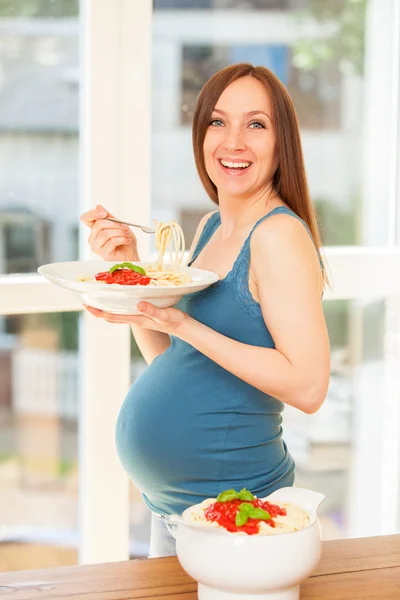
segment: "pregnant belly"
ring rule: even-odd
[[[195,478],[218,479],[215,462],[215,457],[220,455],[223,442],[237,406],[234,401],[235,394],[230,393],[230,401],[222,408],[217,405],[215,394],[215,381],[210,383],[210,378],[191,373],[191,366],[186,361],[176,362],[173,349],[168,351],[156,359],[130,389],[119,414],[116,431],[117,450],[123,467],[142,491],[150,492],[155,486]]]
[[[264,396],[259,405],[251,400],[251,389],[256,397],[261,396],[256,390],[232,376],[199,353],[188,350],[182,357],[182,348],[174,345],[156,359],[130,389],[121,409],[116,425],[116,447],[122,466],[140,490],[150,499],[181,494],[188,490],[193,494],[214,496],[222,479],[237,479],[242,481],[252,473],[265,475],[285,458],[285,452],[281,441],[280,414],[281,403],[271,399],[272,415],[266,415],[266,401]]]

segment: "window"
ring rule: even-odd
[[[24,461],[29,462],[28,479],[37,479],[36,468],[50,457],[33,451],[33,444],[45,442],[51,450],[53,473],[62,492],[67,488],[74,494],[61,511],[59,502],[54,502],[54,513],[46,514],[46,495],[26,494],[26,503],[11,515],[12,499],[7,495],[7,535],[35,543],[44,538],[55,543],[34,552],[34,562],[18,561],[10,568],[18,569],[84,562],[97,562],[127,558],[129,543],[128,518],[128,484],[116,457],[113,425],[130,381],[130,352],[131,338],[128,327],[106,327],[84,313],[78,321],[78,313],[82,308],[72,294],[66,294],[34,273],[38,262],[55,262],[77,258],[78,239],[84,233],[78,219],[80,213],[99,202],[105,204],[114,213],[147,223],[146,204],[142,202],[142,214],[130,215],[133,195],[146,198],[146,136],[140,131],[148,125],[144,117],[130,132],[120,104],[124,96],[129,115],[147,85],[134,86],[129,101],[126,97],[133,69],[143,85],[149,67],[143,47],[150,36],[150,26],[144,26],[145,11],[137,18],[145,3],[126,3],[98,0],[94,3],[60,0],[50,3],[37,0],[13,0],[0,6],[2,38],[2,86],[0,90],[0,163],[3,176],[0,186],[0,211],[10,227],[7,258],[19,264],[4,265],[5,245],[1,245],[0,298],[0,367],[3,372],[21,358],[18,383],[8,377],[2,382],[1,405],[8,407],[6,429],[1,428],[0,447],[11,461],[20,459],[15,440],[24,441],[19,432],[29,434],[30,446],[24,449]],[[44,411],[32,427],[22,430],[13,420],[14,407],[29,408],[30,391],[35,395],[35,412]],[[50,410],[52,419],[63,420],[63,427],[46,428],[44,421]],[[99,458],[107,472],[107,486],[96,475]],[[41,523],[34,514],[32,503],[40,496]],[[85,151],[80,154],[80,122],[85,132]],[[132,24],[125,31],[128,43],[121,44],[122,22]],[[28,263],[26,253],[36,245],[36,256]],[[28,217],[26,221],[15,221],[17,212]],[[127,164],[132,180],[121,174]],[[71,552],[56,552],[62,544]],[[122,160],[121,147],[127,153],[128,161]],[[88,258],[87,243],[80,248]],[[118,382],[110,375],[117,370],[119,374]],[[78,126],[79,102],[82,106],[81,119]],[[76,464],[79,435],[79,470]],[[50,232],[41,234],[41,223]],[[136,141],[138,135],[142,141],[139,151]],[[95,138],[107,140],[106,144],[97,143]],[[134,179],[135,192],[132,196],[131,183]],[[4,486],[4,477],[0,476],[0,487]],[[84,159],[78,174],[80,156]],[[106,47],[107,61],[102,58]]]
[[[27,38],[49,37],[53,41],[41,45],[39,56],[47,63],[39,66],[25,49],[29,66],[44,84],[33,86],[38,94],[58,71],[54,56],[62,58],[74,35],[86,54],[74,64],[83,67],[80,87],[89,92],[80,97],[75,67],[62,80],[81,103],[86,144],[81,172],[86,184],[80,207],[77,200],[78,127],[54,131],[54,148],[49,131],[35,133],[6,128],[2,114],[14,115],[0,89],[0,164],[8,186],[1,188],[0,211],[21,206],[52,227],[44,246],[51,250],[50,261],[73,259],[78,214],[99,201],[115,214],[144,223],[151,223],[151,214],[160,219],[177,218],[187,223],[188,238],[193,230],[195,217],[213,209],[199,184],[191,155],[190,127],[181,125],[182,49],[191,45],[209,48],[287,45],[297,57],[293,65],[302,71],[323,68],[314,54],[294,48],[300,35],[320,51],[315,36],[331,47],[331,24],[317,22],[316,5],[334,21],[334,32],[339,32],[335,68],[341,80],[340,129],[301,129],[312,196],[317,200],[326,244],[337,244],[326,249],[333,277],[333,291],[326,294],[325,307],[333,347],[332,384],[325,410],[304,428],[297,423],[298,415],[287,415],[288,442],[296,453],[303,481],[330,490],[337,476],[344,497],[326,503],[325,526],[328,536],[398,532],[399,482],[398,380],[400,315],[399,280],[393,274],[399,272],[398,185],[398,95],[392,75],[396,62],[395,0],[357,4],[357,36],[345,32],[342,1],[279,3],[285,10],[246,10],[244,27],[242,2],[231,3],[229,10],[219,10],[216,1],[195,14],[191,10],[155,10],[151,21],[152,1],[100,0],[83,4],[78,27],[76,0],[50,2],[13,0],[0,7],[4,64],[8,62],[4,85],[11,83],[13,52],[17,57]],[[66,564],[110,561],[128,558],[128,482],[115,456],[113,424],[131,379],[131,339],[128,330],[95,321],[84,314],[80,320],[78,391],[81,395],[79,431],[80,440],[79,471],[79,558],[75,547]],[[56,357],[62,354],[58,333],[62,328],[78,338],[78,327],[69,315],[81,309],[76,300],[34,274],[0,276],[0,412],[8,416],[15,389],[10,374],[15,344],[38,344],[38,333],[28,333],[26,322],[35,314],[45,314],[52,324],[41,321],[40,343],[52,343]],[[131,555],[147,555],[148,525],[138,492],[132,489],[131,520]],[[74,481],[70,467],[71,429],[60,435],[61,481]],[[333,409],[343,437],[334,439],[334,451],[320,440]],[[14,447],[5,433],[13,430],[1,420],[0,446],[3,459]],[[20,96],[19,121],[28,110],[26,97]],[[307,22],[300,25],[296,7],[308,10]],[[67,396],[68,382],[52,377]],[[110,374],[118,370],[120,376],[110,391]],[[140,372],[139,358],[135,352],[133,376]],[[153,93],[150,84],[150,47],[152,52]],[[321,93],[327,110],[330,89]],[[24,522],[7,520],[10,527],[19,528]],[[42,193],[47,197],[40,211],[37,203]],[[55,122],[72,123],[63,113]],[[364,14],[371,16],[364,36]],[[68,314],[63,324],[51,320]],[[32,237],[27,237],[26,250],[32,247]],[[49,87],[59,88],[57,77]],[[54,553],[48,559],[47,566],[53,565]],[[379,129],[375,121],[376,112],[380,115]],[[89,36],[90,45],[78,35]],[[308,91],[309,82],[298,84]],[[365,69],[353,70],[361,62]]]
[[[225,10],[229,9],[242,10],[286,10],[290,8],[300,8],[305,6],[308,0],[153,0],[153,4],[154,10],[171,9],[181,10],[182,9],[208,9]]]
[[[153,4],[154,10],[165,9],[207,9],[211,7],[213,0],[153,0]]]
[[[50,261],[51,247],[51,242],[50,238],[51,228],[50,224],[36,215],[29,214],[25,209],[20,212],[13,209],[10,211],[4,211],[0,212],[0,239],[4,249],[0,253],[3,258],[3,263],[0,267],[0,272],[7,273],[28,273],[36,270],[41,265]]]
[[[80,399],[79,387],[78,312],[37,315],[28,314],[0,319],[0,370],[2,374],[0,390],[0,490],[2,501],[2,543],[0,547],[0,563],[3,570],[15,570],[72,564],[76,564],[79,534],[78,523],[78,419]]]
[[[0,273],[21,273],[36,271],[37,267],[45,262],[67,260],[71,258],[70,228],[75,224],[79,211],[78,153],[79,149],[78,115],[79,109],[79,31],[77,18],[68,19],[62,18],[61,12],[54,18],[23,19],[24,13],[18,19],[2,20],[2,84],[0,90],[0,159],[2,166],[2,175],[0,183],[0,227],[5,227],[6,244],[6,264],[0,264]],[[27,7],[26,3],[20,5],[20,11]],[[66,9],[69,17],[72,3]]]
[[[214,9],[225,9],[248,10],[266,10],[283,11],[292,8],[303,6],[309,0],[215,0],[213,6]]]
[[[305,71],[295,66],[291,49],[285,44],[267,44],[263,45],[237,45],[230,47],[183,45],[182,52],[181,113],[181,124],[186,125],[191,124],[195,105],[197,97],[204,83],[219,69],[234,63],[246,62],[267,67],[275,73],[287,88],[293,100],[301,127],[308,130],[325,130],[336,129],[340,128],[341,105],[340,101],[341,93],[341,79],[340,72],[335,68],[324,66]]]
[[[24,273],[35,286],[32,275],[41,264],[71,259],[69,224],[76,223],[79,212],[78,185],[79,32],[78,3],[74,0],[49,2],[14,0],[0,5],[1,39],[0,138],[0,275],[11,275],[11,280],[21,282],[0,321],[0,369],[3,375],[0,390],[0,492],[2,499],[2,522],[4,533],[0,547],[0,562],[5,571],[78,563],[78,434],[81,368],[79,358],[79,313],[62,311],[46,304],[51,299],[44,289],[41,297],[44,313],[28,313],[29,303],[36,295],[29,283],[24,287]],[[0,296],[4,299],[11,286],[1,286]],[[21,311],[15,314],[17,302],[21,302]]]

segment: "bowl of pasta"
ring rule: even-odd
[[[293,487],[282,488],[265,498],[258,498],[245,489],[240,491],[226,490],[217,497],[208,499],[185,510],[182,515],[172,515],[169,519],[170,525],[175,528],[178,559],[184,570],[198,582],[198,600],[299,600],[300,585],[315,569],[321,557],[321,537],[317,509],[326,496],[310,490]]]
[[[201,291],[218,281],[219,276],[212,272],[184,265],[185,242],[183,232],[178,223],[174,222],[164,223],[156,221],[155,238],[157,257],[156,262],[102,261],[76,261],[47,264],[38,268],[38,272],[55,285],[70,290],[84,304],[113,314],[138,314],[137,304],[142,301],[150,302],[159,308],[171,307],[186,295]]]
[[[185,295],[203,290],[219,280],[219,276],[211,272],[189,267],[159,271],[155,265],[144,263],[117,263],[113,261],[103,261],[78,261],[55,263],[44,265],[38,268],[38,272],[52,283],[70,291],[84,304],[114,314],[138,314],[137,305],[140,301],[150,302],[159,308],[166,308],[174,305]]]

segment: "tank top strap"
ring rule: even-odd
[[[220,215],[219,211],[214,212],[207,221],[200,236],[191,259],[187,266],[190,266],[200,253],[213,235],[220,224]]]
[[[293,211],[284,206],[278,206],[256,222],[244,243],[236,262],[233,275],[236,299],[245,311],[252,316],[262,319],[263,318],[260,305],[252,297],[249,287],[249,273],[251,253],[250,250],[251,238],[256,228],[263,222],[270,217],[277,214],[287,214],[297,219],[303,224],[314,243],[311,233],[306,223]],[[318,249],[315,246],[318,256],[322,271],[324,266]]]
[[[286,207],[277,207],[262,217],[255,223],[245,241],[242,247],[238,257],[235,264],[235,273],[236,277],[243,275],[244,276],[248,275],[250,260],[250,249],[251,239],[254,232],[259,225],[271,216],[278,213],[288,213]]]
[[[292,210],[284,206],[275,208],[276,213],[272,210],[269,214],[273,213],[275,214],[278,213],[287,214],[295,218],[303,224],[309,235],[316,251],[319,261],[319,263],[323,273],[325,269],[324,264],[319,250],[316,246],[310,230],[308,226],[305,221]],[[268,216],[270,215],[265,215]]]
[[[301,222],[306,229],[312,241],[317,253],[319,259],[320,265],[322,270],[324,270],[324,265],[320,253],[318,249],[315,245],[311,232],[309,228],[303,219],[297,215],[294,211],[290,209],[285,206],[279,206],[274,209],[262,217],[256,222],[248,236],[243,246],[240,254],[243,255],[244,260],[237,262],[242,263],[241,268],[242,269],[249,266],[250,252],[250,245],[252,236],[256,228],[263,222],[270,217],[277,214],[287,214],[295,218]]]

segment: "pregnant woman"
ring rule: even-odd
[[[166,518],[229,488],[240,489],[245,487],[261,498],[280,487],[294,485],[295,465],[282,437],[282,412],[286,403],[308,414],[316,412],[326,397],[329,379],[329,343],[321,299],[327,279],[320,256],[320,237],[306,181],[299,131],[293,104],[283,85],[268,69],[247,64],[235,64],[219,71],[206,83],[198,98],[193,123],[193,142],[196,165],[203,186],[218,209],[202,218],[191,248],[189,265],[218,273],[220,280],[204,291],[187,296],[175,308],[159,309],[148,303],[139,304],[140,316],[117,316],[88,308],[94,316],[116,323],[130,323],[139,348],[150,367],[132,384],[120,412],[116,428],[116,446],[122,464],[153,513],[150,556],[164,556],[176,553],[173,532]],[[109,214],[100,205],[80,218],[91,229],[89,241],[92,250],[107,260],[140,260],[132,230],[103,219]]]

